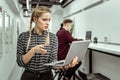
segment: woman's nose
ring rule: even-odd
[[[46,24],[49,25],[50,23],[50,21],[47,21]]]

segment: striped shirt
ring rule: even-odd
[[[19,35],[17,43],[17,62],[20,67],[24,67],[26,71],[27,70],[34,72],[38,72],[42,73],[48,71],[50,71],[50,67],[46,66],[44,66],[45,63],[49,63],[57,60],[57,55],[58,45],[57,36],[56,38],[55,34],[49,32],[50,42],[50,44],[49,45],[44,47],[47,51],[47,53],[43,55],[44,54],[36,53],[35,54],[27,64],[24,64],[23,59],[22,59],[24,54],[28,53],[26,52],[27,44],[29,36],[29,31],[26,32],[24,32]],[[46,39],[47,33],[48,32],[43,32],[43,33],[42,35],[38,35],[38,34],[34,32],[34,28],[31,33],[31,39],[28,49],[28,51],[33,47],[37,45],[44,44]]]

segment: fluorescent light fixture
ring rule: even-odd
[[[28,16],[28,11],[25,11],[25,15]]]
[[[28,11],[29,8],[29,0],[26,0],[26,7]]]
[[[63,0],[59,0],[60,4]]]

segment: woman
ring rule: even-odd
[[[73,22],[71,19],[66,19],[62,22],[64,23],[61,23],[61,26],[56,35],[57,35],[58,39],[58,60],[62,60],[66,58],[68,51],[70,47],[70,44],[74,41],[78,41],[78,40],[82,41],[84,39],[78,39],[73,37],[70,32],[72,28]]]
[[[17,62],[20,67],[24,67],[25,69],[25,70],[22,75],[21,80],[51,80],[53,79],[53,75],[51,71],[51,68],[47,66],[44,66],[45,63],[49,63],[54,61],[57,60],[57,47],[58,49],[57,36],[56,38],[55,34],[48,32],[48,28],[50,23],[51,17],[51,12],[48,7],[40,6],[35,8],[31,16],[30,25],[30,30],[26,32],[21,33],[19,37],[18,36],[17,49]],[[32,24],[34,21],[35,25],[32,29]]]

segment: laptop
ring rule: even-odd
[[[73,41],[71,44],[70,48],[66,57],[65,60],[61,60],[50,63],[44,64],[47,66],[64,66],[69,64],[69,62],[70,64],[72,60],[76,55],[78,57],[78,61],[82,61],[82,59],[83,59],[85,54],[86,54],[88,47],[88,46],[90,42],[91,41],[85,40],[87,41]]]

